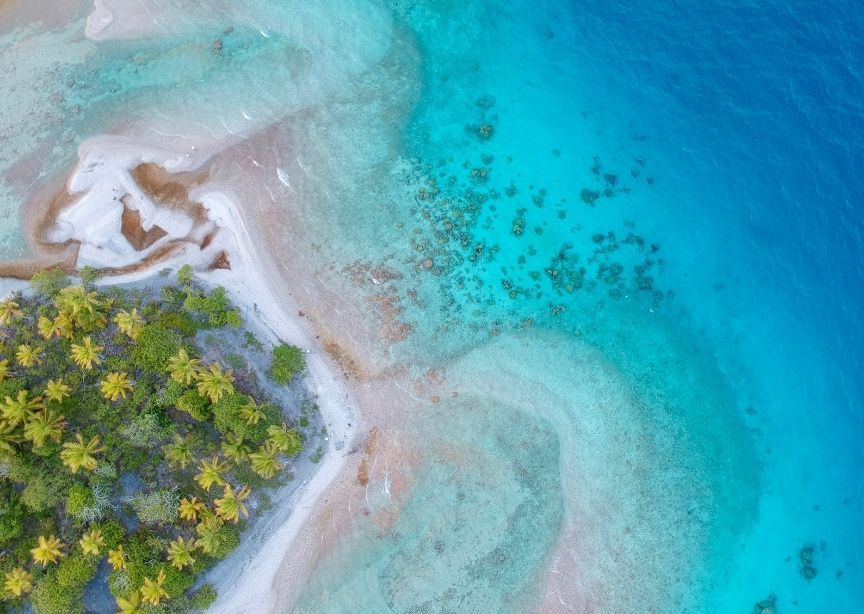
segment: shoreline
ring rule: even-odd
[[[322,500],[342,473],[361,433],[356,399],[328,356],[314,341],[314,337],[299,317],[288,315],[299,311],[290,297],[275,296],[258,253],[252,246],[251,237],[241,215],[229,197],[222,192],[214,191],[201,196],[201,201],[217,221],[231,224],[238,247],[246,258],[242,273],[217,270],[206,273],[203,278],[234,278],[233,283],[223,284],[235,304],[245,305],[247,314],[250,306],[241,289],[247,290],[246,297],[260,297],[251,305],[253,313],[263,316],[261,321],[275,336],[290,340],[305,350],[307,363],[307,385],[317,394],[320,411],[328,430],[326,453],[316,472],[283,505],[290,506],[282,523],[259,548],[248,535],[235,555],[245,555],[245,565],[238,568],[235,561],[226,559],[207,575],[214,585],[231,586],[231,591],[218,591],[220,596],[211,608],[215,612],[237,613],[250,611],[248,606],[254,603],[256,612],[278,612],[279,599],[274,590],[284,558]]]
[[[97,284],[144,283],[162,270],[192,263],[196,276],[208,285],[222,285],[252,327],[266,333],[271,341],[285,341],[303,349],[307,361],[306,386],[317,398],[321,418],[327,429],[325,453],[314,472],[300,486],[285,485],[274,493],[272,507],[245,531],[239,547],[203,577],[214,584],[220,596],[210,609],[221,612],[277,612],[281,598],[274,590],[291,547],[345,467],[362,431],[358,403],[339,367],[318,343],[308,323],[304,321],[294,300],[285,292],[277,292],[267,267],[230,194],[205,186],[185,190],[190,202],[200,206],[207,214],[205,238],[172,251],[160,251],[160,247],[178,237],[188,238],[194,226],[183,203],[156,203],[144,186],[136,185],[131,175],[140,164],[153,163],[171,173],[199,168],[181,153],[134,144],[127,139],[95,138],[82,144],[79,161],[65,184],[73,197],[66,206],[48,214],[57,214],[46,245],[35,245],[37,250],[49,247],[52,241],[80,243],[74,266],[93,265],[105,273]],[[167,234],[143,251],[134,249],[122,229],[117,192],[121,189],[133,195],[143,228],[158,224]],[[26,281],[3,277],[0,290],[6,293],[25,287]],[[215,253],[223,256],[228,268],[212,266]],[[113,194],[113,210],[105,205],[107,195]],[[89,156],[95,152],[98,164]]]

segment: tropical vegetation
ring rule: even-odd
[[[28,291],[0,300],[0,601],[0,611],[31,608],[37,614],[82,613],[85,588],[101,581],[113,595],[119,612],[184,612],[206,607],[216,596],[209,584],[196,589],[196,578],[239,544],[239,534],[267,498],[262,492],[303,449],[304,440],[295,421],[263,394],[256,370],[222,352],[217,333],[242,328],[242,319],[221,288],[209,292],[195,284],[189,269],[183,268],[179,285],[167,283],[159,291],[95,286],[70,283],[56,270],[35,276]],[[286,385],[304,368],[300,350],[276,348],[269,370],[265,364],[260,372]],[[101,562],[108,573],[107,587],[96,575]]]

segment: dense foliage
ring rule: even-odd
[[[149,292],[66,284],[61,273],[44,273],[33,279],[33,292],[0,301],[0,598],[13,608],[28,602],[38,614],[83,612],[83,594],[103,561],[109,571],[108,584],[120,612],[183,611],[207,606],[216,597],[211,586],[191,592],[195,577],[238,545],[241,527],[258,500],[253,492],[278,476],[286,459],[302,451],[302,437],[255,387],[254,376],[235,376],[221,353],[199,341],[203,330],[242,326],[240,312],[232,308],[221,288],[209,293],[193,285],[190,270],[182,270],[180,287],[166,285],[157,299]],[[278,372],[285,384],[302,368],[293,357]]]
[[[294,376],[302,372],[305,368],[305,359],[301,350],[297,347],[285,344],[281,344],[273,349],[272,354],[272,360],[270,374],[273,380],[278,383],[284,385],[289,385]]]

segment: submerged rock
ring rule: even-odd
[[[814,564],[814,560],[815,546],[811,545],[806,545],[799,550],[799,573],[805,580],[809,581],[816,577],[818,571]]]
[[[587,204],[592,205],[599,199],[601,195],[599,192],[595,191],[586,188],[581,191],[580,196],[581,200]]]
[[[772,594],[766,598],[756,603],[752,610],[752,614],[777,614],[776,603],[777,599],[776,595]]]

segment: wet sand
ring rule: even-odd
[[[60,27],[65,25],[72,20],[83,17],[88,13],[93,4],[88,0],[0,0],[0,34],[10,31],[18,27],[36,22],[41,23],[50,28]]]

